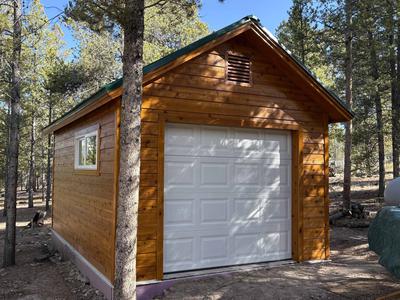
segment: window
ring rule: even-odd
[[[252,80],[251,75],[251,62],[250,58],[242,55],[230,52],[227,52],[226,57],[226,82],[247,85],[251,85]]]
[[[86,129],[79,132],[75,135],[75,169],[84,170],[97,170],[98,150],[98,126],[92,127]]]

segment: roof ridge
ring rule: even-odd
[[[332,91],[319,81],[314,73],[307,67],[281,43],[277,39],[268,29],[263,26],[259,18],[254,15],[247,15],[239,20],[209,34],[184,47],[177,50],[143,67],[143,74],[146,74],[163,66],[171,62],[185,54],[189,53],[200,47],[240,26],[250,22],[252,22],[270,38],[274,40],[279,47],[292,58],[295,63],[304,71],[343,108],[351,115],[354,116],[354,114],[340,98]],[[77,104],[77,105],[47,126],[42,130],[45,130],[57,123],[68,116],[93,102],[112,91],[122,86],[123,82],[123,77],[121,77],[108,84],[104,85],[100,89],[90,96]]]

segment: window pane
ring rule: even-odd
[[[86,137],[87,148],[86,165],[96,165],[96,149],[97,151],[96,144],[96,136],[91,136],[87,138]]]
[[[79,165],[84,165],[85,163],[84,164],[85,143],[85,139],[81,139],[80,141],[79,139],[79,153],[78,151],[79,159]]]

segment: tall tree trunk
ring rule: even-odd
[[[44,159],[45,155],[43,141],[42,139],[41,144],[41,160],[40,177],[40,181],[41,193],[42,203],[46,202],[45,201],[45,170]]]
[[[346,0],[345,3],[346,25],[345,34],[345,68],[346,102],[349,109],[351,109],[352,104],[353,66],[353,46],[352,11],[352,0]],[[352,122],[350,121],[345,123],[345,142],[344,165],[343,195],[343,209],[349,211],[351,204],[351,159],[352,137]]]
[[[10,132],[10,127],[11,109],[11,105],[10,100],[8,104],[6,123],[6,137],[7,137],[5,145],[5,152],[6,156],[5,163],[4,186],[4,196],[3,213],[4,218],[7,214],[7,210],[8,188],[8,176],[9,156],[9,152]]]
[[[49,211],[50,206],[50,202],[52,185],[52,179],[51,181],[52,175],[51,169],[52,149],[51,136],[50,133],[47,137],[47,160],[46,181],[46,202],[45,207],[46,211]],[[49,103],[49,110],[48,123],[51,124],[52,120],[52,102],[50,98],[48,105]]]
[[[136,299],[136,269],[137,235],[139,192],[140,170],[141,126],[141,114],[143,67],[143,44],[144,22],[144,0],[125,0],[124,44],[123,59],[123,92],[121,104],[120,147],[120,164],[117,216],[116,245],[115,266],[114,299]]]
[[[28,185],[28,207],[31,208],[34,206],[33,201],[33,193],[36,189],[34,186],[36,185],[35,174],[35,155],[34,151],[35,139],[35,116],[33,112],[32,113],[31,119],[30,146],[30,151],[29,164]]]
[[[22,5],[21,0],[14,0],[13,7],[13,47],[11,67],[12,68],[11,89],[11,102],[10,135],[9,154],[8,177],[7,213],[6,222],[6,228],[4,240],[4,251],[3,266],[5,267],[10,266],[15,264],[16,221],[17,184],[18,176],[18,166],[19,144],[19,125],[21,112],[20,97],[20,67],[21,45],[21,27]]]
[[[378,146],[379,168],[379,184],[378,197],[383,197],[385,186],[385,162],[384,141],[383,122],[382,109],[382,105],[380,93],[379,82],[379,73],[377,57],[375,43],[373,34],[371,30],[368,30],[368,40],[370,55],[370,67],[372,79],[374,80],[374,88],[372,96],[374,100],[376,115],[376,127],[378,139]],[[373,26],[369,26],[370,29]]]
[[[399,176],[399,129],[400,131],[399,122],[400,116],[399,105],[397,80],[396,67],[396,60],[395,53],[396,49],[395,40],[395,5],[393,2],[389,7],[388,33],[389,41],[388,40],[389,48],[389,63],[390,67],[391,89],[391,101],[392,117],[391,121],[392,129],[391,136],[392,134],[392,154],[393,174],[394,179]]]
[[[399,160],[400,152],[400,23],[399,8],[395,0],[395,16],[397,31],[397,55],[396,62],[397,66],[396,75],[391,78],[396,81],[394,84],[395,92],[395,96],[392,100],[392,124],[393,162],[393,177],[400,177],[400,158]]]

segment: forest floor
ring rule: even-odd
[[[361,220],[345,219],[331,227],[331,260],[317,263],[306,263],[287,265],[274,268],[261,268],[253,271],[230,273],[194,279],[190,278],[178,280],[159,297],[165,299],[374,299],[400,290],[400,281],[392,277],[378,262],[378,257],[372,252],[368,250],[367,231],[368,224],[382,205],[382,200],[377,198],[377,178],[353,178],[353,200],[364,205],[370,217]],[[44,205],[38,198],[35,202],[35,208],[28,210],[25,195],[21,193],[18,208],[17,228],[18,226],[16,266],[0,270],[0,299],[103,299],[100,292],[92,288],[72,263],[63,260],[56,254],[49,257],[48,253],[52,253],[50,232],[51,218],[47,216],[44,227],[32,229],[24,228],[38,209],[44,209]],[[331,212],[338,210],[341,199],[341,177],[330,179]],[[0,264],[3,256],[3,241],[5,225],[5,218],[0,216]],[[0,203],[0,213],[2,216],[2,208]]]
[[[35,199],[34,208],[27,208],[26,194],[19,194],[17,217],[16,265],[6,269],[0,267],[0,299],[27,299],[31,300],[42,299],[104,299],[101,293],[90,286],[88,281],[70,261],[63,261],[59,255],[52,250],[50,229],[51,227],[51,217],[47,216],[43,227],[25,228],[37,210],[45,210],[45,206],[41,199]],[[0,209],[0,266],[2,265],[5,224],[5,219],[2,215],[4,210]]]

